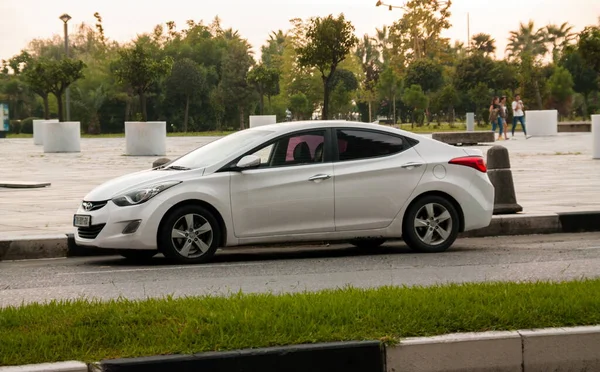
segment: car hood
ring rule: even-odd
[[[84,201],[106,201],[125,192],[162,182],[177,180],[182,181],[188,178],[192,172],[197,176],[203,174],[203,169],[195,169],[191,171],[167,170],[146,170],[125,175],[108,181],[96,187],[84,197]]]

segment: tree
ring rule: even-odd
[[[361,85],[360,100],[368,103],[368,108],[369,122],[372,122],[372,103],[375,96],[374,90],[380,73],[380,54],[383,53],[379,51],[372,38],[371,38],[366,33],[359,42],[355,52],[356,57],[360,60],[364,76],[364,80]],[[382,44],[381,48],[386,48],[384,40],[378,41]],[[386,31],[377,30],[379,35]],[[385,26],[383,30],[388,30]]]
[[[106,102],[107,94],[103,85],[99,85],[96,89],[85,92],[80,88],[76,86],[75,93],[76,99],[72,102],[77,106],[81,108],[86,114],[88,122],[87,133],[90,134],[100,134],[100,122],[98,113],[102,106]]]
[[[587,65],[589,65],[593,69],[600,75],[600,26],[588,26],[581,32],[580,37],[578,43],[578,49]]]
[[[527,24],[520,23],[519,30],[510,32],[509,42],[507,46],[507,50],[509,58],[521,58],[525,54],[535,59],[542,57],[547,53],[546,36],[545,28],[541,28],[536,30],[534,22],[530,20]]]
[[[578,49],[569,46],[562,55],[559,65],[567,69],[570,73],[573,79],[575,91],[583,95],[583,113],[586,117],[588,114],[587,106],[589,95],[593,92],[598,89],[598,80],[599,76],[595,70],[590,66],[586,64]]]
[[[397,94],[399,93],[401,86],[401,81],[396,73],[392,67],[388,66],[380,75],[377,85],[377,89],[381,97],[387,100],[387,104],[389,109],[388,114],[388,118],[392,117],[394,125],[396,122],[396,106],[395,108]]]
[[[457,64],[453,83],[456,88],[462,92],[466,92],[475,87],[479,83],[484,83],[487,85],[492,85],[492,81],[493,77],[491,73],[494,67],[494,62],[492,59],[481,54],[473,54],[463,59]]]
[[[452,2],[449,0],[445,1],[437,0],[408,0],[403,7],[405,12],[400,20],[394,23],[390,29],[390,40],[392,44],[393,54],[405,56],[410,62],[422,58],[437,58],[449,43],[449,39],[441,37],[441,33],[445,30],[451,27],[449,19],[451,15],[450,9]]]
[[[483,33],[478,33],[472,37],[470,47],[473,52],[482,54],[485,56],[489,56],[494,54],[496,50],[495,41],[489,34]]]
[[[44,109],[44,117],[47,121],[50,117],[50,114],[48,97],[52,88],[52,83],[49,77],[51,60],[43,58],[39,58],[32,61],[25,67],[22,74],[24,81],[28,84],[32,91],[39,95],[43,99]]]
[[[352,98],[359,86],[358,80],[353,72],[339,67],[334,74],[331,82],[332,86],[330,105],[330,114],[347,115],[352,109]]]
[[[555,68],[554,72],[547,83],[550,96],[551,105],[558,110],[561,115],[568,115],[570,106],[574,92],[573,87],[574,85],[572,77],[568,70],[560,66]]]
[[[424,118],[424,112],[427,108],[429,104],[429,99],[423,91],[419,85],[413,85],[404,91],[403,97],[402,99],[405,104],[413,108],[412,119],[413,124],[417,120],[418,125],[422,125]]]
[[[454,123],[455,119],[454,111],[454,107],[460,102],[460,98],[456,90],[453,85],[449,84],[444,86],[441,90],[434,95],[432,99],[432,107],[435,102],[435,110],[439,114],[445,111],[447,120],[451,123]]]
[[[221,80],[219,84],[225,104],[236,105],[239,116],[239,128],[244,130],[244,123],[245,113],[252,100],[254,91],[253,87],[248,84],[247,75],[249,70],[253,63],[252,56],[248,53],[249,47],[246,43],[238,40],[230,40],[228,48],[222,62],[222,73]]]
[[[168,57],[158,60],[152,57],[146,46],[139,42],[132,47],[119,50],[119,59],[112,64],[112,70],[118,82],[127,85],[138,95],[141,109],[142,120],[147,121],[146,95],[152,84],[169,74],[172,66],[172,59]]]
[[[552,54],[554,64],[559,60],[560,56],[563,51],[574,39],[576,35],[572,31],[573,27],[568,24],[568,22],[563,22],[560,26],[553,24],[547,25],[545,30],[546,36],[546,40],[550,47],[548,48]]]
[[[317,17],[310,20],[306,33],[306,44],[297,49],[299,57],[298,61],[301,66],[306,67],[316,67],[320,73],[323,84],[323,100],[322,119],[327,120],[329,117],[329,100],[330,92],[332,88],[331,81],[339,63],[343,61],[355,46],[358,41],[354,34],[354,28],[350,22],[345,20],[344,14],[340,14],[336,19],[331,15],[324,18]]]
[[[418,85],[427,93],[429,93],[437,90],[443,85],[443,71],[441,65],[431,60],[422,59],[412,62],[409,66],[406,72],[405,81],[406,86]]]
[[[183,97],[185,103],[183,128],[184,132],[188,132],[188,127],[190,100],[197,95],[205,92],[207,75],[206,69],[199,65],[189,58],[185,58],[177,61],[173,64],[171,74],[167,80],[167,89],[175,94],[174,95]]]
[[[249,71],[248,76],[248,82],[253,85],[254,85],[260,97],[260,114],[264,115],[264,96],[267,95],[270,105],[272,96],[279,94],[279,72],[274,68],[269,68],[263,62]]]
[[[305,94],[301,93],[296,93],[290,97],[290,101],[289,108],[292,114],[294,119],[304,119],[310,116],[311,112],[312,112],[312,108]]]

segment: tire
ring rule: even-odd
[[[443,252],[450,248],[458,236],[459,230],[459,215],[453,204],[445,198],[440,196],[433,195],[423,197],[417,200],[406,212],[403,224],[403,239],[407,243],[408,247],[416,251],[426,253],[436,253]]]
[[[351,244],[362,250],[373,250],[378,248],[387,241],[385,240],[387,239],[379,238],[376,238],[372,239],[355,239],[349,242]]]
[[[170,260],[179,263],[204,263],[210,260],[218,248],[221,240],[221,230],[217,220],[211,212],[201,206],[193,205],[184,205],[174,210],[166,216],[158,233],[158,239],[159,248],[164,255]],[[190,222],[190,215],[193,221],[192,224],[195,231],[192,231],[188,225]]]
[[[136,261],[143,261],[148,260],[155,256],[155,255],[159,253],[157,250],[119,250],[118,253],[125,258],[129,260]]]

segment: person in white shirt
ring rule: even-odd
[[[520,95],[517,94],[514,101],[512,103],[513,116],[512,131],[512,137],[514,137],[515,129],[516,129],[517,121],[519,121],[521,125],[526,138],[527,138],[526,129],[524,118],[524,106],[522,101]]]

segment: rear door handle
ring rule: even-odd
[[[314,176],[313,176],[308,179],[310,181],[316,181],[323,180],[331,178],[331,176],[327,174],[318,174]]]
[[[416,168],[420,167],[424,165],[424,163],[413,162],[409,162],[402,165],[401,168],[409,169]]]

